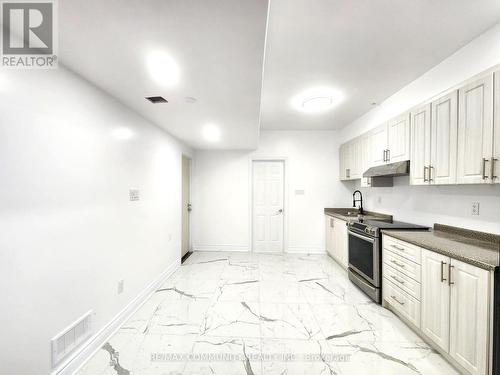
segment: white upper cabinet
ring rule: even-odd
[[[411,185],[420,185],[429,184],[429,172],[431,149],[431,105],[428,104],[410,111],[411,134],[410,181]]]
[[[449,283],[451,287],[450,310],[450,343],[449,354],[471,374],[484,375],[488,374],[489,312],[489,272],[471,265],[452,259]]]
[[[371,178],[363,177],[364,172],[371,167],[371,138],[369,134],[365,134],[361,139],[361,183],[361,187],[371,187]]]
[[[350,179],[357,179],[361,178],[361,161],[362,163],[361,156],[361,138],[357,138],[349,143],[350,150],[349,155],[349,159]]]
[[[492,169],[491,176],[493,183],[500,184],[500,72],[495,72],[495,96],[494,94],[495,101],[494,112],[495,110],[494,123],[493,140],[493,144]]]
[[[378,127],[371,131],[371,165],[374,166],[385,164],[387,159],[386,154],[387,156],[387,123]]]
[[[432,104],[431,141],[431,157],[429,171],[429,181],[433,184],[456,184],[457,139],[458,129],[458,94],[456,90],[436,100]]]
[[[388,122],[387,127],[387,144],[386,161],[391,163],[408,160],[410,159],[410,135],[409,116],[407,112],[403,115],[395,118]]]
[[[490,175],[493,140],[493,74],[488,74],[482,78],[474,81],[466,85],[459,89],[459,115],[458,138],[457,181],[460,184],[491,183]]]

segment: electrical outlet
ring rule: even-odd
[[[120,280],[118,281],[117,290],[117,294],[120,294],[124,292],[124,280]]]
[[[472,205],[472,215],[479,215],[480,205],[480,203],[478,202],[473,202]]]

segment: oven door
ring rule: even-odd
[[[380,263],[379,240],[378,238],[370,237],[356,233],[350,230],[348,231],[348,245],[349,267],[355,271],[376,287],[380,287]]]

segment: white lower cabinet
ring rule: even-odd
[[[451,288],[450,309],[450,346],[449,353],[456,361],[472,374],[486,374],[488,369],[489,317],[489,272],[471,265],[452,259],[450,277]]]
[[[330,255],[334,259],[343,267],[347,269],[348,265],[348,236],[346,222],[342,220],[326,215],[326,250]]]
[[[485,375],[489,373],[490,364],[489,357],[489,346],[491,331],[490,318],[491,275],[488,271],[420,247],[420,254],[416,252],[415,246],[383,235],[383,294],[384,304],[413,324],[421,335],[431,341],[459,365],[466,373],[476,375]]]
[[[449,347],[450,305],[449,288],[446,274],[448,269],[449,261],[449,257],[444,256],[434,252],[422,249],[422,275],[421,292],[422,296],[421,329],[424,334],[443,350],[448,351]]]

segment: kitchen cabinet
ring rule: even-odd
[[[457,141],[458,123],[458,94],[455,90],[430,103],[412,110],[410,114],[411,130],[411,160],[410,183],[414,185],[441,184],[452,184],[456,182]]]
[[[388,128],[387,133],[388,137],[387,142],[387,146],[386,161],[389,163],[404,161],[410,159],[410,135],[409,116],[407,112],[405,114],[397,117],[389,121],[387,125]]]
[[[409,116],[406,112],[404,115],[399,116],[376,128],[371,133],[371,152],[372,156],[371,161],[371,165],[374,166],[401,161],[410,160],[410,135]]]
[[[422,254],[421,297],[422,306],[421,317],[421,329],[424,334],[440,347],[447,352],[449,348],[450,307],[449,288],[446,272],[447,272],[450,259],[447,257],[434,252],[423,249]]]
[[[411,162],[410,173],[410,184],[415,185],[425,185],[429,183],[428,172],[430,163],[431,147],[431,105],[428,104],[415,109],[410,112],[411,134],[411,154],[410,158]]]
[[[361,170],[360,174],[361,180],[361,187],[371,187],[372,179],[368,177],[363,177],[363,173],[371,167],[371,138],[369,134],[365,134],[365,135],[361,137],[361,142],[360,140],[361,148]]]
[[[450,266],[449,282],[451,290],[450,307],[450,347],[449,354],[461,365],[472,374],[486,374],[488,369],[488,338],[489,326],[488,322],[489,312],[489,272],[458,260],[452,259]]]
[[[362,146],[361,142],[361,138],[357,138],[341,146],[339,151],[340,171],[340,180],[352,180],[361,178],[361,167],[362,163],[361,156],[361,150]]]
[[[456,184],[457,139],[458,133],[458,92],[455,90],[432,102],[431,139],[431,149],[429,171],[428,179],[430,184]]]
[[[387,143],[387,123],[372,130],[370,135],[371,139],[371,165],[374,166],[381,165],[386,163]]]
[[[472,374],[486,374],[488,369],[489,319],[490,288],[489,284],[490,276],[489,272],[469,264],[439,254],[422,248],[421,305],[421,331],[438,346],[446,352],[459,364]]]
[[[460,184],[470,184],[491,183],[492,179],[491,172],[493,149],[493,74],[488,74],[480,78],[475,80],[467,84],[459,89],[458,153],[457,164],[457,182]]]
[[[495,93],[494,97],[495,101],[494,108],[495,114],[494,119],[493,142],[493,146],[492,165],[491,172],[490,176],[493,183],[500,184],[500,71],[495,73],[494,78],[495,76]]]
[[[325,215],[326,219],[326,249],[329,255],[340,264],[343,268],[347,269],[348,265],[348,236],[346,222],[342,220]]]

